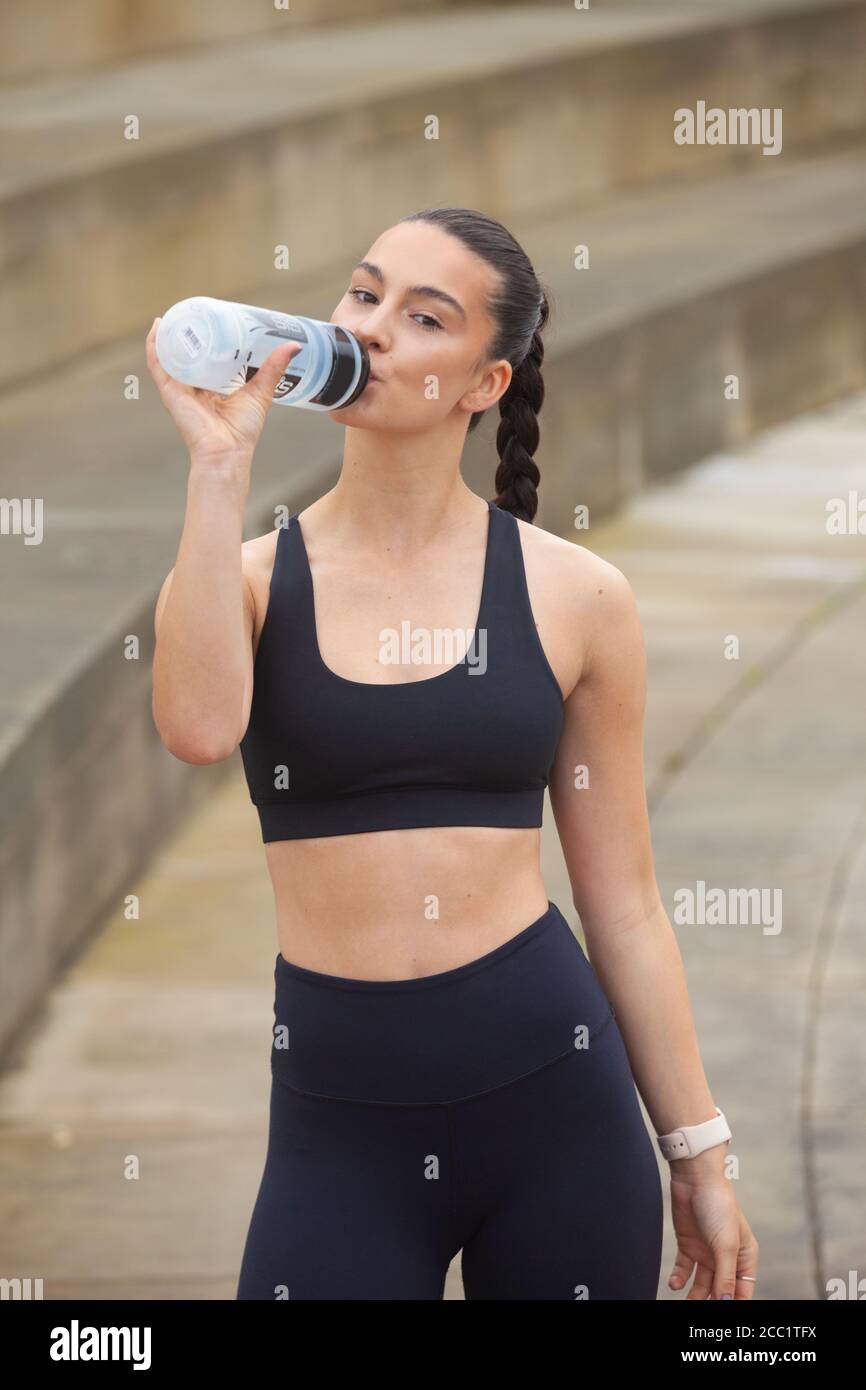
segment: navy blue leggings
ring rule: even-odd
[[[460,1250],[466,1299],[656,1299],[661,1263],[663,1204],[657,1155],[642,1116],[626,1051],[608,999],[578,940],[554,903],[543,916],[495,950],[457,969],[410,980],[364,981],[321,974],[277,958],[269,1135],[265,1164],[246,1239],[237,1299],[362,1300],[441,1299],[448,1265]]]

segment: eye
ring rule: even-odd
[[[358,303],[368,303],[375,300],[375,296],[370,292],[358,287],[348,289],[347,293],[350,297],[354,297]],[[419,325],[424,331],[433,332],[442,330],[442,325],[430,315],[421,313],[411,316],[417,319],[423,318],[428,320],[428,323]],[[369,297],[366,299],[361,299],[362,294]]]

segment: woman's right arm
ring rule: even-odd
[[[161,396],[189,449],[190,461],[185,518],[175,565],[164,581],[156,604],[152,712],[163,744],[175,757],[194,764],[223,760],[234,751],[243,734],[252,692],[252,637],[255,615],[253,594],[242,568],[242,534],[253,454],[279,378],[300,344],[282,345],[272,352],[251,380],[230,396],[189,387],[168,377],[155,355],[156,319],[147,338],[147,363]]]

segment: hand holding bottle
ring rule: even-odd
[[[163,401],[191,454],[200,462],[218,462],[237,457],[251,459],[273,400],[276,385],[291,360],[303,347],[301,343],[282,343],[271,352],[258,369],[254,377],[229,395],[187,385],[168,375],[156,357],[155,340],[161,319],[156,317],[146,338],[147,365]]]

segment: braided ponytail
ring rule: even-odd
[[[495,475],[496,504],[521,519],[532,521],[538,509],[537,487],[541,477],[533,458],[539,442],[538,414],[542,407],[545,391],[541,370],[544,356],[544,347],[541,332],[549,316],[549,307],[546,295],[542,290],[540,317],[528,352],[513,373],[509,387],[499,401],[501,418],[496,441],[500,462]]]
[[[487,361],[507,360],[512,367],[511,381],[498,402],[501,417],[495,438],[499,460],[495,477],[495,505],[521,519],[532,522],[538,509],[539,469],[533,458],[539,443],[538,415],[544,401],[544,385],[541,373],[545,347],[541,335],[550,313],[549,299],[522,247],[501,223],[471,208],[430,208],[399,219],[404,222],[419,220],[435,223],[459,239],[497,272],[497,289],[488,299],[487,307],[494,329],[484,355]],[[485,412],[472,413],[467,433],[475,430]]]

